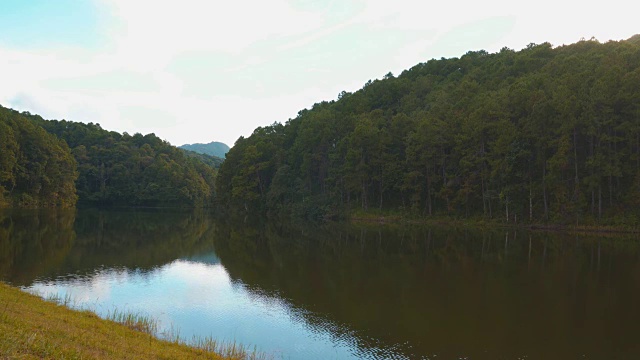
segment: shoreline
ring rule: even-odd
[[[449,226],[472,227],[492,229],[521,229],[533,231],[552,232],[582,233],[589,234],[640,234],[640,227],[630,227],[607,225],[565,225],[561,224],[527,223],[503,223],[489,220],[465,219],[455,219],[444,217],[425,218],[421,219],[409,218],[398,215],[374,215],[359,214],[346,217],[347,221],[353,223],[401,224],[435,226]]]
[[[264,354],[248,351],[243,345],[220,343],[212,339],[196,339],[194,346],[177,336],[170,336],[167,340],[159,338],[153,333],[155,321],[151,318],[134,314],[114,312],[107,320],[88,310],[77,310],[66,306],[73,301],[69,299],[50,298],[46,299],[0,281],[0,352],[0,358],[29,358],[48,359],[71,358],[116,359],[149,358],[180,359],[258,359],[267,358]]]

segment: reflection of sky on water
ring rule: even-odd
[[[258,290],[249,290],[243,283],[232,282],[226,270],[214,255],[203,257],[208,260],[203,263],[186,260],[178,260],[146,272],[121,268],[98,269],[94,274],[80,277],[67,276],[49,280],[39,280],[27,289],[46,295],[57,295],[61,297],[70,296],[78,307],[88,308],[103,316],[115,309],[137,313],[147,314],[159,320],[161,330],[177,329],[181,337],[189,339],[194,335],[202,337],[210,336],[219,340],[234,341],[257,348],[271,354],[276,358],[301,359],[319,358],[326,359],[363,358],[380,356],[381,349],[371,349],[363,354],[356,344],[358,340],[346,329],[325,320],[315,321],[312,327],[304,319],[313,315],[292,307],[284,300],[272,295],[265,294]]]

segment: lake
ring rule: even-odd
[[[637,236],[600,236],[503,230],[367,224],[290,224],[253,221],[231,222],[219,220],[204,212],[156,211],[26,211],[0,211],[0,280],[46,296],[69,296],[77,307],[90,309],[103,316],[114,309],[145,314],[157,319],[162,329],[187,338],[209,336],[250,346],[278,359],[640,359],[640,243]]]

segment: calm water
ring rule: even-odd
[[[159,320],[162,328],[180,332],[181,337],[208,336],[254,346],[278,359],[415,359],[640,359],[640,240],[635,237],[601,237],[507,231],[489,232],[473,229],[455,229],[366,225],[329,225],[320,227],[285,224],[222,223],[203,213],[157,212],[105,212],[84,210],[76,212],[29,211],[0,212],[0,280],[48,295],[71,296],[79,307],[89,308],[103,315],[114,309],[145,313]]]

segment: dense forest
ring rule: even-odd
[[[49,134],[42,128],[36,125],[19,113],[0,106],[0,207],[71,207],[76,204],[77,198],[74,183],[78,175],[76,169],[76,163],[67,144],[53,135]]]
[[[61,205],[74,205],[77,197],[79,203],[91,206],[160,206],[207,207],[212,205],[215,197],[214,187],[216,159],[204,155],[186,152],[171,145],[152,134],[144,135],[137,133],[132,136],[102,129],[99,124],[86,124],[68,121],[44,120],[39,116],[0,107],[3,115],[0,126],[10,129],[0,128],[0,145],[2,152],[0,167],[0,185],[5,197],[18,200],[6,201],[4,206],[24,206],[31,207]],[[3,137],[10,137],[6,142]]]
[[[184,152],[185,156],[195,158],[208,165],[214,168],[218,169],[221,165],[224,159],[218,157],[197,152],[180,148]]]
[[[228,154],[220,169],[217,182],[219,199],[225,209],[305,217],[341,216],[359,212],[392,212],[419,217],[430,216],[495,219],[512,222],[597,223],[638,224],[640,217],[640,35],[624,41],[601,43],[593,39],[566,46],[554,47],[548,43],[530,45],[518,52],[504,47],[500,52],[471,51],[458,58],[432,60],[415,66],[396,77],[390,73],[380,80],[370,81],[355,93],[342,92],[336,101],[318,103],[286,122],[258,128],[247,138],[240,138]]]
[[[201,161],[196,157],[187,156],[183,151],[162,140],[153,134],[144,135],[137,133],[132,136],[102,129],[99,124],[86,124],[68,121],[44,120],[37,116],[31,116],[32,120],[46,130],[67,142],[78,164],[79,175],[76,185],[80,202],[93,205],[144,206],[210,206],[214,196],[214,169]]]

